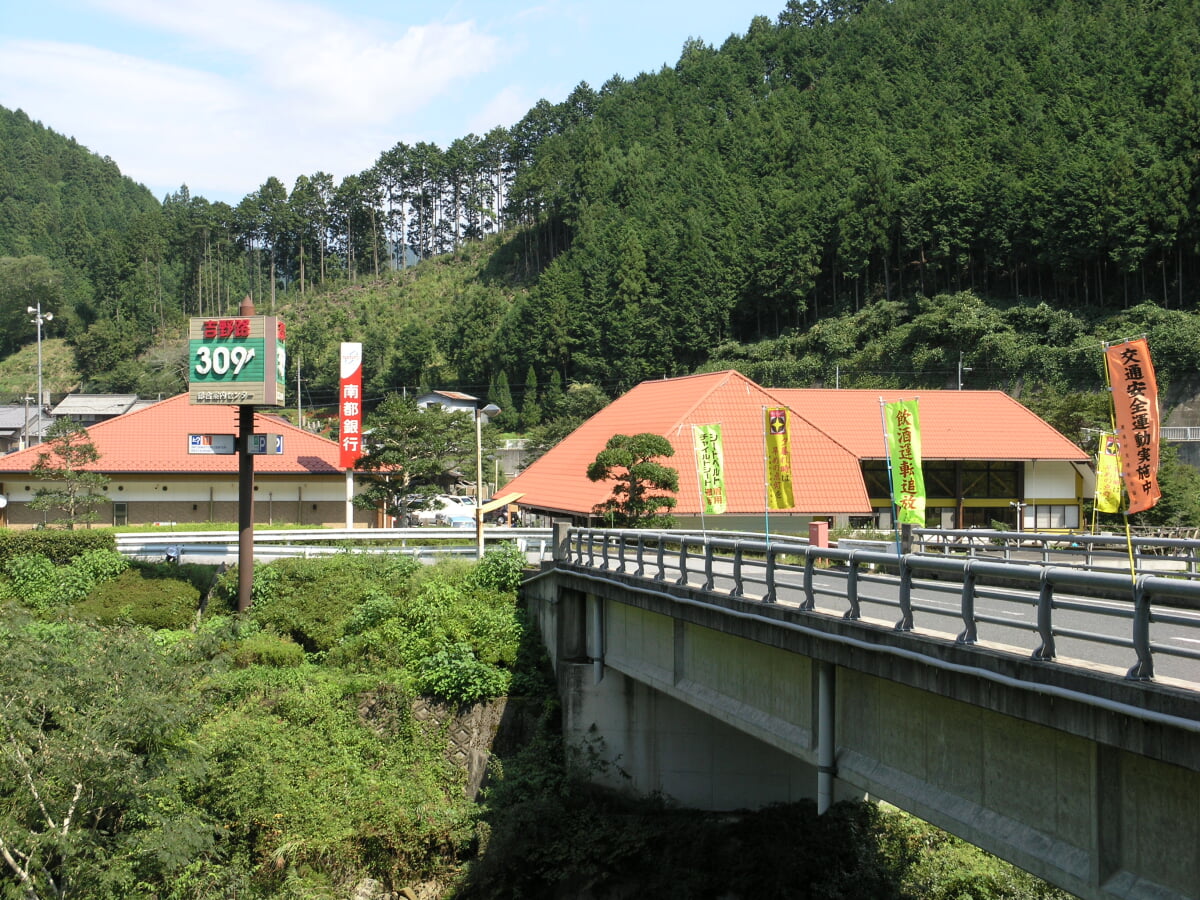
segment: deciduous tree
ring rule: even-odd
[[[449,412],[435,408],[423,409],[417,406],[415,399],[392,393],[366,419],[366,453],[359,461],[361,491],[353,502],[361,508],[372,509],[382,507],[386,513],[404,520],[416,509],[422,508],[435,492],[448,490],[464,472],[474,472],[475,430],[472,415],[458,411]]]

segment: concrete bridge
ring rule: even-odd
[[[1070,572],[1044,566],[826,549],[754,539],[560,529],[554,557],[522,589],[558,673],[568,739],[603,763],[596,780],[642,793],[659,792],[695,809],[737,809],[815,797],[822,812],[838,799],[870,797],[892,803],[1083,898],[1200,899],[1200,656],[1185,642],[1167,647],[1156,632],[1172,627],[1200,639],[1200,584],[1178,578]],[[1128,653],[1132,667],[1057,654],[1055,641]],[[993,601],[1027,611],[1032,651]],[[1193,679],[1153,676],[1155,658],[1169,652]],[[1116,631],[1086,626],[1066,616],[1086,614],[1117,622]]]

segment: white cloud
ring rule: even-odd
[[[215,0],[202,4],[163,3],[159,0],[95,0],[96,4],[144,27],[149,26],[176,35],[200,51],[232,53],[254,82],[273,93],[277,101],[326,123],[353,122],[366,115],[387,119],[423,108],[456,81],[468,79],[495,66],[500,54],[499,40],[479,30],[474,22],[399,25],[348,18],[319,5],[275,0]]]
[[[496,93],[471,120],[470,130],[481,136],[497,126],[510,127],[522,118],[536,102],[537,98],[531,99],[528,94],[514,86],[509,86]]]
[[[502,53],[497,39],[479,31],[473,22],[369,28],[312,5],[259,0],[217,0],[204,6],[131,0],[96,0],[96,4],[137,26],[164,30],[181,41],[179,59],[211,67],[218,56],[224,74],[78,45],[43,42],[16,42],[0,45],[0,105],[23,108],[50,128],[76,137],[92,151],[115,159],[126,174],[157,189],[191,179],[208,196],[241,197],[275,174],[289,186],[296,176],[347,164],[356,172],[371,165],[378,153],[395,142],[405,120],[436,101],[457,83],[486,72]]]

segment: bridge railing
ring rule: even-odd
[[[838,615],[851,621],[863,618],[863,605],[894,610],[896,631],[914,631],[918,616],[924,622],[953,620],[958,644],[977,644],[981,626],[1027,633],[1036,644],[1031,656],[1040,660],[1055,660],[1060,642],[1070,641],[1072,647],[1114,647],[1132,658],[1126,676],[1133,679],[1153,678],[1155,654],[1195,663],[1199,660],[1200,624],[1200,583],[1176,576],[1121,573],[1066,566],[1026,565],[959,554],[904,554],[866,549],[821,548],[803,541],[751,535],[573,528],[568,533],[565,561],[597,570],[771,604],[790,603],[802,610]],[[1028,619],[979,611],[980,600],[1027,609]],[[1178,642],[1156,642],[1151,637],[1154,624],[1193,635]],[[1116,619],[1120,626],[1113,632],[1092,623]]]
[[[457,555],[473,556],[477,551],[475,529],[415,527],[411,528],[256,530],[254,534],[254,557],[263,562],[288,557],[312,558],[343,553],[405,554],[424,559]],[[115,536],[118,551],[127,557],[146,560],[162,560],[170,546],[176,549],[182,562],[236,562],[239,550],[239,532],[228,531],[165,531],[120,533]],[[533,560],[549,558],[551,549],[551,530],[546,528],[484,527],[485,549],[504,543],[514,543]]]
[[[1137,534],[1128,540],[1124,534],[1101,534],[1040,532],[1018,532],[981,529],[915,529],[913,533],[913,550],[919,553],[966,556],[1024,563],[1031,562],[1099,571],[1128,572],[1131,566],[1138,572],[1171,573],[1200,580],[1200,539]]]

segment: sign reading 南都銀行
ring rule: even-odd
[[[286,354],[285,348],[286,332],[284,323],[274,316],[226,316],[219,317],[191,318],[189,333],[189,395],[191,403],[211,405],[263,405],[284,406],[285,400]]]

